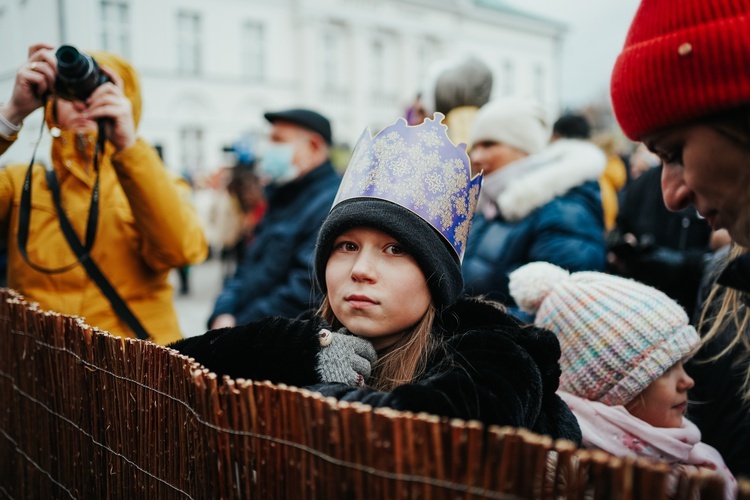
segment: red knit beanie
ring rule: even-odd
[[[642,0],[628,33],[623,50],[616,62],[611,79],[611,94],[615,115],[625,134],[635,141],[647,133],[750,103],[750,0]]]

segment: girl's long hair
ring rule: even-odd
[[[750,310],[743,299],[744,292],[720,286],[715,284],[706,300],[702,311],[698,327],[699,331],[703,331],[704,327],[709,329],[702,339],[702,344],[706,344],[718,335],[730,328],[735,328],[735,334],[728,344],[721,352],[706,361],[714,362],[728,353],[741,342],[746,351],[739,356],[740,363],[745,363],[744,378],[741,390],[742,398],[746,403],[750,402],[750,333],[748,329],[750,325]],[[740,147],[750,151],[750,106],[743,106],[714,116],[705,121],[706,125],[710,126]],[[735,244],[729,253],[728,262],[748,252],[747,248]],[[747,165],[748,172],[750,176],[750,165]]]
[[[418,323],[404,333],[400,339],[383,354],[379,354],[379,358],[373,365],[373,373],[368,386],[381,391],[389,392],[401,385],[413,382],[425,371],[428,357],[441,344],[432,331],[436,316],[436,308],[430,303],[426,312]],[[335,316],[326,296],[318,310],[318,315],[330,323],[335,330],[343,326]]]

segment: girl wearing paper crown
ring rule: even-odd
[[[462,289],[461,260],[479,192],[481,176],[472,177],[464,145],[454,146],[448,138],[439,113],[414,128],[401,119],[372,138],[367,133],[359,140],[332,209],[319,232],[315,258],[315,275],[326,297],[316,315],[307,320],[271,318],[235,328],[218,330],[174,344],[175,348],[222,375],[306,386],[344,401],[359,401],[370,405],[527,428],[533,431],[580,442],[580,429],[567,407],[556,394],[559,375],[559,344],[551,332],[522,325],[492,303],[458,298]]]
[[[701,433],[695,425],[684,417],[688,401],[687,391],[693,387],[693,381],[685,371],[683,361],[700,343],[699,337],[682,307],[658,290],[628,279],[595,272],[571,273],[547,262],[535,262],[519,268],[510,274],[510,290],[517,304],[526,312],[535,315],[534,325],[550,330],[558,336],[562,350],[560,388],[559,394],[577,417],[582,431],[584,447],[603,450],[617,456],[644,457],[670,463],[673,467],[671,488],[675,488],[679,470],[707,470],[719,474],[725,482],[726,498],[734,498],[736,483],[717,450],[701,442]]]
[[[701,402],[690,410],[707,441],[718,448],[735,474],[750,475],[750,367],[746,360],[750,352],[748,294],[750,290],[750,168],[750,3],[746,0],[679,1],[643,0],[633,20],[622,51],[615,65],[611,80],[611,95],[615,114],[625,134],[632,139],[643,142],[663,160],[662,189],[666,207],[676,211],[693,205],[715,230],[726,228],[735,243],[730,262],[718,278],[718,283],[729,288],[721,297],[715,294],[708,298],[712,308],[706,318],[710,329],[703,341],[712,340],[696,358],[712,361],[690,367],[698,389],[705,387],[701,394],[694,394]]]

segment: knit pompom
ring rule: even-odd
[[[541,304],[554,286],[570,278],[570,273],[562,268],[546,262],[535,262],[523,266],[509,274],[509,291],[518,306],[525,312],[531,314],[536,314]]]

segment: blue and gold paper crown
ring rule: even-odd
[[[460,259],[463,257],[471,223],[477,203],[482,180],[481,173],[471,178],[471,170],[465,144],[455,145],[448,138],[446,125],[442,124],[443,115],[437,112],[432,119],[427,119],[419,126],[408,126],[405,120],[401,119],[372,137],[368,130],[364,131],[357,143],[333,205],[349,199],[362,197],[386,200],[404,207],[423,219],[448,241]]]

